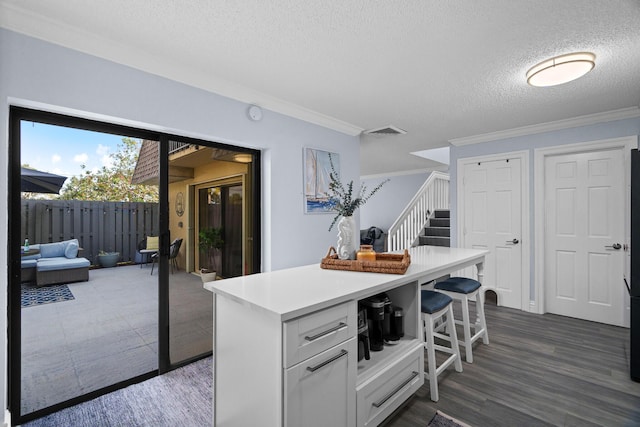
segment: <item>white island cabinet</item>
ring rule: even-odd
[[[420,284],[474,265],[481,281],[485,251],[481,250],[421,246],[410,250],[411,264],[404,275],[353,272],[321,269],[318,264],[205,283],[205,288],[215,293],[214,316],[214,407],[213,426],[220,427],[268,426],[279,427],[346,426],[376,426],[392,413],[424,383],[424,362],[420,316]],[[372,353],[370,360],[357,360],[357,317],[358,301],[385,291],[394,304],[403,308],[405,337],[397,344]]]

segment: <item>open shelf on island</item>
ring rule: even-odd
[[[370,351],[370,360],[364,359],[358,362],[357,369],[357,377],[356,382],[358,387],[385,368],[422,345],[422,340],[419,338],[421,329],[418,322],[419,316],[419,290],[416,282],[412,282],[389,289],[385,292],[391,301],[392,306],[402,308],[404,315],[403,321],[404,327],[404,337],[400,339],[398,343],[393,345],[384,345],[384,349],[380,351]]]

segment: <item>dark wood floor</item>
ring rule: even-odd
[[[549,314],[538,315],[488,304],[485,308],[491,344],[487,346],[478,341],[474,346],[474,364],[463,363],[463,373],[457,373],[451,367],[439,377],[440,400],[436,404],[430,400],[428,382],[395,414],[387,420],[386,427],[426,426],[437,409],[475,427],[499,426],[640,426],[640,384],[629,379],[629,329],[616,327]]]

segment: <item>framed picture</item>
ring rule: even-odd
[[[329,188],[331,168],[331,161],[337,173],[340,171],[340,161],[339,154],[311,148],[304,148],[304,205],[305,213],[332,213],[332,203],[329,197]]]

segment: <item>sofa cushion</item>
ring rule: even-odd
[[[79,244],[77,239],[72,239],[53,243],[40,244],[40,257],[45,258],[60,257],[75,258],[77,255]],[[70,244],[71,248],[69,249]]]
[[[77,239],[74,239],[67,242],[66,241],[66,246],[64,254],[65,257],[70,259],[75,258],[77,257],[78,253],[79,245]]]
[[[64,257],[64,254],[66,246],[65,242],[57,242],[53,243],[40,244],[40,254],[42,258]]]
[[[70,259],[65,257],[55,257],[51,258],[42,258],[37,261],[37,271],[41,272],[46,271],[52,271],[69,269],[80,268],[88,268],[90,264],[89,260],[85,258],[74,258]]]

